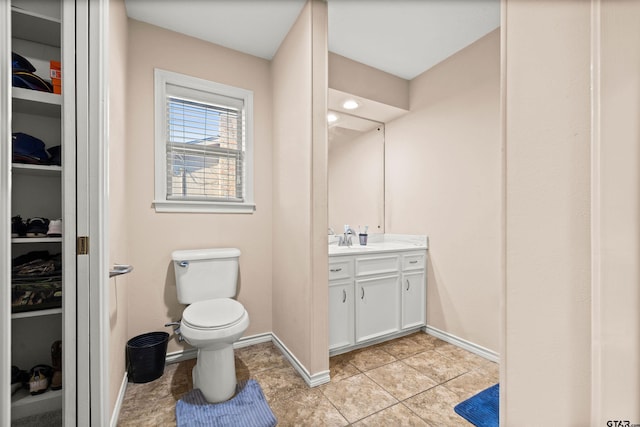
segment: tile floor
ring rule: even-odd
[[[418,332],[404,337],[330,358],[330,383],[310,389],[286,359],[272,343],[264,343],[236,350],[236,371],[240,381],[252,378],[258,381],[278,421],[279,426],[445,426],[472,426],[454,412],[453,406],[499,381],[499,365],[422,332]],[[144,384],[129,383],[121,409],[118,426],[175,426],[175,404],[191,387],[191,372],[195,359],[167,366],[163,378]]]

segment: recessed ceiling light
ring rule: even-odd
[[[350,110],[357,109],[360,105],[357,101],[352,99],[348,99],[342,105],[344,109]]]
[[[338,120],[338,116],[334,113],[331,113],[331,112],[327,114],[327,121],[330,123],[332,123]]]

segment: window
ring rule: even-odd
[[[250,213],[255,210],[252,181],[253,162],[252,141],[252,113],[253,95],[251,91],[162,70],[155,69],[155,196],[154,205],[157,212],[201,212]]]

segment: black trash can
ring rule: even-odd
[[[152,381],[162,376],[164,371],[165,361],[169,335],[167,332],[152,332],[134,337],[127,342],[126,355],[128,378],[132,383],[144,383]]]

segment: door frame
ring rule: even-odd
[[[90,327],[89,346],[90,352],[91,426],[104,426],[109,424],[111,415],[109,362],[110,348],[109,344],[110,330],[109,307],[109,239],[109,154],[108,113],[109,109],[108,64],[108,40],[109,4],[108,0],[91,0],[89,11],[89,77],[89,140],[96,143],[90,144],[89,159],[91,166],[89,178],[90,204],[90,251],[91,255],[90,294]]]
[[[78,425],[107,426],[110,421],[109,364],[109,340],[110,330],[109,321],[108,264],[108,228],[109,208],[108,185],[109,176],[108,159],[108,0],[93,0],[76,3],[77,16],[76,25],[77,41],[76,50],[78,93],[78,192],[77,196],[78,214],[78,236],[89,236],[89,255],[78,255],[78,319],[88,319],[88,322],[78,322]]]
[[[0,138],[5,141],[11,141],[11,79],[9,57],[11,49],[11,7],[10,2],[0,2],[0,22],[7,25],[2,25],[0,36],[0,86],[5,95],[0,97]],[[0,313],[0,330],[2,334],[2,344],[0,352],[0,425],[10,425],[11,391],[10,387],[11,379],[10,367],[11,363],[11,310],[2,309]],[[3,203],[0,209],[0,253],[6,255],[0,256],[0,283],[10,283],[11,277],[11,263],[8,255],[11,249],[10,236],[11,208],[9,203]],[[11,188],[11,175],[9,166],[12,156],[10,144],[0,144],[0,199],[5,200],[10,200]],[[9,286],[3,286],[0,292],[0,307],[10,307],[11,301],[11,292]]]

